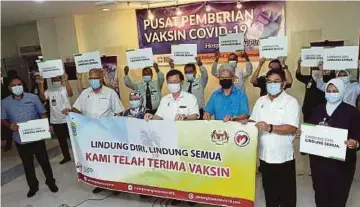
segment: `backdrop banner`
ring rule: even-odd
[[[152,47],[155,55],[160,54],[171,54],[171,45],[176,44],[198,44],[198,54],[204,54],[213,53],[219,50],[219,36],[231,33],[244,33],[245,43],[245,50],[248,52],[249,56],[258,57],[259,38],[267,38],[272,36],[285,35],[285,15],[284,11],[285,1],[274,2],[270,1],[259,1],[243,2],[239,4],[235,1],[224,2],[216,1],[203,2],[179,5],[178,10],[175,6],[170,7],[166,7],[136,10],[139,44],[140,48]]]
[[[68,116],[68,123],[78,179],[90,185],[113,190],[173,199],[225,206],[253,207],[255,196],[256,153],[257,147],[257,130],[254,124],[243,125],[235,122],[225,123],[221,121],[147,121],[123,117],[94,119],[73,113]]]

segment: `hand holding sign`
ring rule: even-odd
[[[287,56],[288,50],[288,40],[286,36],[279,36],[275,37],[271,37],[266,39],[260,39],[260,44],[259,49],[260,57],[271,58],[275,58],[280,57]]]
[[[91,52],[74,55],[74,58],[77,72],[80,73],[86,73],[90,71],[91,69],[96,68],[102,68],[100,54],[101,53],[97,51],[95,52]]]
[[[242,33],[230,33],[232,34],[228,34],[220,36],[219,37],[219,51],[222,52],[235,52],[244,50],[244,34]]]
[[[324,69],[327,70],[335,70],[354,69],[358,67],[359,46],[342,46],[344,47],[325,48],[324,51]]]
[[[139,49],[131,51],[126,52],[127,60],[129,69],[137,69],[146,67],[153,66],[154,61],[153,59],[153,55],[152,48],[145,48],[143,49]]]
[[[64,68],[63,63],[61,59],[57,59],[57,60],[38,61],[37,63],[40,73],[42,77],[47,78],[55,77],[63,75],[64,71]]]
[[[175,64],[184,64],[191,63],[195,62],[195,57],[197,57],[197,45],[195,44],[182,44],[180,45],[173,45],[171,46],[172,58],[173,59]]]

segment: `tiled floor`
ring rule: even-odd
[[[9,174],[13,174],[14,169],[23,171],[19,167],[20,161],[14,148],[11,152],[2,153],[1,163],[2,173],[1,206],[6,207],[73,207],[77,205],[80,207],[140,207],[155,207],[165,206],[166,200],[153,198],[146,200],[140,200],[137,195],[123,194],[116,196],[111,195],[103,201],[94,201],[90,200],[80,204],[84,200],[89,198],[98,199],[104,198],[109,195],[106,192],[95,196],[91,193],[92,187],[78,182],[75,177],[75,170],[73,162],[62,165],[58,164],[62,157],[58,152],[56,141],[52,140],[47,143],[48,149],[54,148],[50,154],[52,166],[60,191],[55,194],[50,192],[44,182],[44,177],[40,168],[37,168],[37,175],[40,182],[40,190],[33,198],[27,199],[26,194],[28,190],[24,175],[20,173],[18,178],[12,179],[6,178]],[[311,177],[306,176],[298,176],[297,180],[298,194],[298,207],[314,207]],[[347,207],[356,207],[360,206],[360,202],[358,198],[360,197],[360,170],[358,170],[352,187],[350,198]],[[264,198],[261,186],[261,180],[259,176],[257,179],[256,198],[256,207],[265,207],[264,202]],[[3,185],[7,179],[8,183]],[[196,206],[205,206],[200,204]],[[182,206],[188,206],[186,204]]]

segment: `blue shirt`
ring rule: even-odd
[[[11,95],[6,98],[2,100],[1,107],[1,119],[6,119],[14,123],[19,123],[42,118],[39,116],[47,112],[44,107],[37,95],[32,94],[28,93],[24,93],[22,98],[19,100],[15,100],[12,95]],[[17,143],[21,144],[19,132],[13,132],[13,138]]]
[[[227,97],[224,93],[223,89],[219,89],[214,92],[213,93],[208,102],[205,108],[205,111],[215,116],[215,120],[223,120],[223,119],[226,115],[235,116],[244,115],[248,115],[249,113],[248,102],[247,96],[244,92],[244,91],[238,88],[233,86],[231,90],[231,92]]]

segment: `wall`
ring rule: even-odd
[[[286,32],[289,37],[290,47],[289,51],[288,64],[291,71],[294,77],[294,87],[287,91],[296,97],[301,103],[303,98],[304,86],[298,83],[295,78],[296,63],[301,46],[308,44],[309,41],[332,40],[345,40],[347,44],[357,44],[359,36],[360,2],[301,2],[291,1],[286,3]],[[80,52],[98,50],[105,55],[117,55],[120,72],[121,89],[122,99],[125,105],[127,104],[129,90],[123,84],[123,68],[126,63],[125,56],[125,50],[128,48],[135,48],[138,46],[136,18],[134,9],[114,12],[102,12],[93,14],[79,15],[75,16],[76,31],[78,39]],[[247,82],[247,91],[251,107],[258,97],[259,90],[252,87]],[[210,75],[210,79],[205,96],[207,100],[212,91],[218,87],[217,80]],[[141,80],[141,71],[130,71],[131,77],[135,80]],[[161,71],[166,72],[168,68],[162,67]],[[168,93],[165,86],[162,93]],[[258,63],[253,63],[255,69]],[[262,73],[266,72],[265,65]],[[210,65],[207,65],[208,69],[210,73]],[[180,65],[177,69],[183,69]]]
[[[37,28],[36,23],[29,23],[27,24],[19,25],[11,27],[7,27],[1,28],[1,56],[2,58],[19,56],[19,48],[24,46],[28,46],[39,45],[40,43]]]

